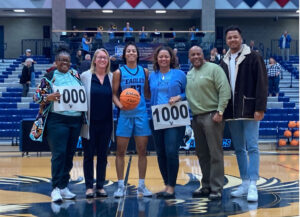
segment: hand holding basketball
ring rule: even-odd
[[[121,92],[120,99],[121,104],[123,105],[122,109],[125,110],[131,110],[135,108],[136,108],[140,101],[140,96],[139,92],[132,88],[127,88]]]

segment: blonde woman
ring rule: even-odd
[[[112,74],[110,71],[110,58],[108,52],[104,49],[96,49],[92,62],[90,70],[84,72],[81,76],[82,81],[86,91],[88,104],[88,124],[84,125],[82,129],[81,135],[83,138],[84,162],[83,163],[86,188],[86,197],[91,198],[95,196],[100,197],[107,197],[107,194],[103,187],[105,179],[108,149],[113,127],[112,110],[113,110],[112,99]],[[93,188],[94,180],[94,170],[93,165],[94,154],[98,155],[97,156],[96,181],[96,192]]]

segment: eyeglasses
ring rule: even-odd
[[[106,56],[97,56],[96,58],[102,60],[100,59],[104,60],[107,60],[109,58]]]
[[[58,59],[58,61],[63,62],[70,63],[70,60],[68,59]]]

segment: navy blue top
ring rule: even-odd
[[[90,102],[91,109],[90,118],[91,122],[94,121],[100,121],[98,120],[107,121],[111,121],[112,117],[112,90],[109,79],[108,75],[106,75],[104,79],[103,84],[101,84],[99,80],[95,74],[92,74],[91,85],[91,104]]]

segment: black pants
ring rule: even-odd
[[[93,162],[95,153],[97,156],[96,179],[96,189],[102,189],[105,181],[107,158],[108,149],[112,131],[112,121],[110,120],[108,121],[91,121],[90,128],[90,140],[85,139],[83,138],[84,161],[83,163],[85,180],[86,188],[93,188],[94,176],[94,164]]]
[[[55,188],[57,187],[61,189],[67,187],[70,178],[69,174],[73,166],[73,157],[75,153],[78,140],[80,133],[81,125],[82,121],[82,117],[77,117],[57,114],[55,113],[49,113],[47,120],[46,127],[47,140],[51,150],[52,154],[51,163],[52,183],[52,187]]]
[[[175,188],[179,166],[179,158],[178,154],[180,145],[183,139],[183,136],[185,131],[185,127],[175,127],[173,128],[164,129],[158,130],[154,130],[152,131],[156,149],[158,162],[160,171],[164,181],[164,184]]]

